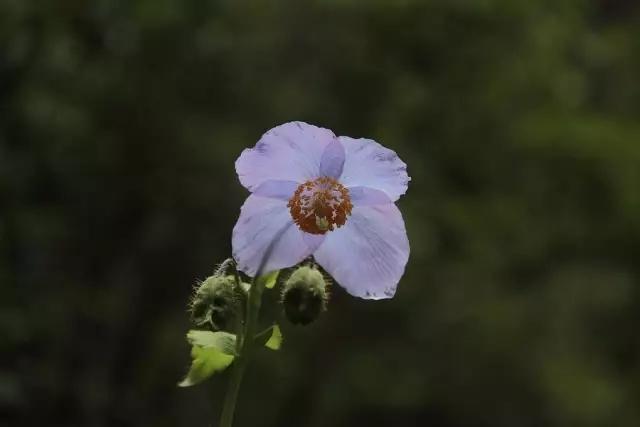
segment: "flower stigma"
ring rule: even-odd
[[[341,184],[336,179],[329,177],[321,177],[314,180],[306,181],[297,188],[288,204],[291,216],[300,229],[308,233],[321,235],[345,224],[347,218],[351,213],[353,205],[352,205],[348,189]]]

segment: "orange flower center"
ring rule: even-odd
[[[348,189],[331,177],[322,177],[307,181],[299,186],[288,203],[291,215],[294,221],[300,229],[308,233],[321,235],[345,224],[347,218],[351,213],[353,205],[352,205]]]

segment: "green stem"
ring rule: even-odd
[[[232,427],[236,403],[245,368],[246,368],[247,361],[246,357],[238,356],[234,362],[232,369],[232,374],[225,399],[223,410],[220,420],[220,427]]]
[[[237,349],[238,355],[235,360],[232,369],[232,374],[226,396],[220,421],[220,427],[232,427],[236,403],[245,369],[252,353],[254,344],[254,337],[256,333],[258,319],[262,301],[262,296],[266,282],[261,278],[266,266],[267,261],[277,242],[279,242],[282,236],[292,224],[288,224],[280,229],[264,252],[260,264],[252,281],[245,313],[245,321],[243,327],[239,332],[237,339],[240,343]],[[236,281],[239,281],[239,275],[236,268]]]
[[[241,345],[237,356],[232,367],[232,372],[229,387],[226,395],[220,422],[220,427],[232,427],[233,420],[237,398],[244,373],[253,349],[254,340],[250,338],[256,334],[257,323],[262,301],[262,295],[264,288],[264,281],[254,278],[250,291],[247,303],[246,319],[242,333]]]

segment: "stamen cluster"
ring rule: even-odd
[[[321,177],[314,180],[306,181],[297,188],[293,196],[288,203],[291,215],[293,219],[300,229],[308,233],[321,235],[344,225],[353,208],[348,190],[334,178],[328,177]]]

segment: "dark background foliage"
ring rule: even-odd
[[[285,327],[286,342],[281,353],[264,352],[252,363],[240,397],[237,426],[640,426],[640,121],[640,9],[634,0],[428,0],[220,1],[216,0],[52,1],[2,0],[0,8],[0,424],[11,426],[206,426],[217,418],[228,375],[224,374],[190,390],[175,387],[189,364],[186,305],[194,280],[206,277],[230,252],[230,233],[246,193],[236,180],[233,160],[268,128],[290,120],[303,120],[333,129],[337,134],[370,137],[397,151],[408,164],[413,181],[401,204],[413,249],[407,271],[394,300],[370,302],[352,298],[335,286],[329,312],[308,328]]]

